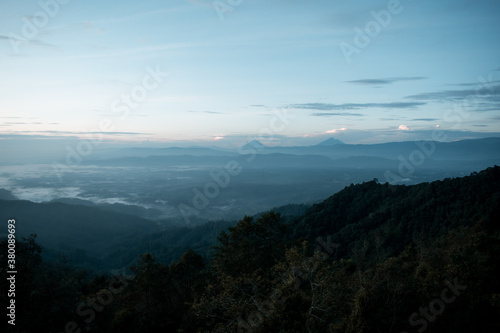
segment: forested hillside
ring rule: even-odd
[[[394,255],[413,242],[425,241],[442,235],[451,229],[481,221],[490,228],[500,214],[500,169],[496,167],[467,177],[424,183],[412,186],[394,186],[387,183],[379,184],[377,180],[357,185],[351,185],[323,202],[312,207],[294,225],[294,237],[312,240],[320,236],[330,235],[333,242],[343,244],[336,255],[346,256],[350,248],[360,248],[366,243],[382,249],[390,255]]]
[[[132,268],[133,275],[94,276],[90,273],[44,262],[35,238],[18,242],[19,278],[17,285],[18,314],[13,332],[136,332],[473,332],[500,332],[500,262],[500,167],[493,167],[470,176],[410,186],[394,186],[373,181],[348,187],[319,204],[309,208],[298,218],[282,219],[278,213],[270,212],[254,218],[245,217],[235,226],[221,232],[208,260],[189,249],[172,265],[162,264],[150,253],[143,254]],[[1,260],[6,261],[7,245],[4,241]]]
[[[37,203],[21,200],[0,200],[0,218],[5,221],[14,217],[19,221],[15,231],[20,235],[27,237],[32,233],[37,234],[40,243],[46,245],[44,256],[52,260],[58,261],[61,255],[76,265],[99,268],[106,267],[105,259],[107,253],[111,252],[125,240],[141,235],[145,235],[158,231],[158,225],[152,221],[135,216],[109,211],[105,211],[95,207],[67,204],[55,202],[51,203]]]

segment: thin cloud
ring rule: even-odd
[[[182,42],[159,45],[147,46],[115,50],[103,53],[85,54],[73,55],[69,56],[55,57],[53,59],[67,60],[80,59],[102,58],[113,57],[117,57],[135,54],[146,53],[158,52],[170,50],[176,50],[192,48],[198,48],[210,46],[214,46],[209,42]]]
[[[408,131],[411,129],[407,126],[402,124],[402,126],[401,124],[398,128],[398,130]]]
[[[289,137],[286,135],[274,133],[269,134],[261,133],[239,134],[235,133],[232,133],[228,134],[223,134],[212,136],[209,137],[213,140],[214,138],[221,137],[226,141],[235,141],[248,143],[248,139],[251,138],[255,139],[260,141],[262,138],[267,139],[285,139]]]
[[[102,132],[96,131],[94,132],[87,132],[85,133],[94,134],[99,134],[114,135],[152,135],[152,133],[148,133],[132,132]]]
[[[363,114],[355,113],[312,113],[311,116],[319,117],[324,116],[356,116],[354,117],[364,116]]]
[[[93,22],[88,23],[95,24],[112,23],[133,21],[140,19],[149,18],[147,17],[152,16],[170,14],[174,14],[183,11],[189,10],[190,9],[185,9],[178,7],[180,8],[176,8],[170,9],[164,8],[151,11],[136,13],[119,17],[105,18],[93,20]],[[52,29],[63,29],[67,26],[59,26]],[[86,20],[83,25],[85,25]]]
[[[412,81],[428,79],[427,77],[393,77],[395,78],[391,78],[369,79],[363,79],[347,81],[344,82],[360,85],[387,85],[392,84],[397,82],[408,81]]]
[[[66,139],[78,139],[78,137],[74,136],[55,136],[35,134],[18,134],[21,132],[16,131],[16,133],[8,134],[0,134],[0,139],[18,139],[22,140],[37,139],[53,139],[57,140]],[[39,133],[42,131],[31,131],[34,132]],[[29,131],[24,131],[27,132]]]
[[[494,84],[495,80],[484,84],[477,83],[475,88],[458,90],[447,90],[432,92],[418,94],[405,97],[406,99],[410,99],[429,102],[434,102],[441,103],[445,102],[458,103],[467,99],[467,109],[471,111],[477,111],[481,112],[488,111],[500,111],[500,84]]]
[[[468,87],[472,86],[477,87],[481,87],[482,85],[481,83],[477,82],[468,82],[470,83],[465,83],[449,84],[452,86],[463,86]],[[489,81],[488,84],[496,84],[500,83],[500,80],[496,80],[492,81]]]
[[[434,101],[452,101],[461,100],[472,96],[479,97],[485,97],[492,98],[496,101],[500,101],[500,84],[485,84],[475,83],[476,89],[449,90],[445,90],[433,92],[423,93],[407,96],[404,98],[409,99],[417,100]]]
[[[326,111],[341,110],[356,110],[368,108],[378,108],[397,109],[405,108],[410,109],[418,107],[427,104],[424,102],[393,102],[389,103],[350,103],[338,104],[320,103],[316,103],[294,104],[288,107],[299,109],[320,110]]]
[[[213,111],[194,111],[190,110],[192,111],[188,111],[186,112],[195,113],[199,113],[214,114],[224,114],[224,113]]]
[[[127,132],[101,132],[97,131],[87,132],[80,132],[66,131],[48,130],[45,130],[41,131],[16,131],[16,133],[21,133],[25,134],[34,133],[42,133],[64,135],[73,135],[92,134],[115,135],[152,135],[152,133]]]
[[[187,2],[198,5],[209,8],[212,8],[213,6],[212,1],[208,0],[184,0]]]
[[[412,121],[436,121],[440,119],[435,118],[414,118],[416,119],[412,119]]]
[[[338,129],[334,129],[330,130],[324,132],[324,134],[337,134],[347,130],[346,128],[342,128]]]
[[[25,44],[51,48],[56,48],[59,46],[51,44],[50,44],[37,39],[20,39],[13,36],[1,35],[0,36],[0,40],[13,41]]]
[[[23,42],[26,40],[22,40],[12,37],[11,37],[4,35],[0,35],[0,40],[9,40],[13,39],[17,41],[23,41]]]
[[[40,122],[5,122],[5,124],[14,125],[25,125],[40,124],[44,124]]]

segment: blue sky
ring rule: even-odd
[[[232,147],[251,137],[276,145],[314,144],[332,135],[348,143],[361,143],[429,139],[436,129],[446,131],[448,140],[500,135],[500,1],[463,0],[447,1],[408,0],[374,1],[224,0],[216,2],[206,0],[136,1],[53,0],[29,1],[2,0],[0,6],[0,137],[9,138],[32,135],[55,137],[84,137],[100,131],[108,141],[174,145],[185,142]],[[279,112],[289,114],[287,121],[273,127]]]

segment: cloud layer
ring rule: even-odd
[[[363,85],[372,85],[374,86],[387,85],[399,82],[408,81],[414,81],[428,79],[427,77],[396,77],[392,78],[388,78],[368,79],[363,79],[347,81],[346,82],[354,84]]]

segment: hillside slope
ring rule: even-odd
[[[436,237],[451,229],[481,221],[488,225],[497,220],[500,213],[500,167],[496,166],[463,178],[448,179],[409,186],[399,185],[380,184],[375,180],[357,185],[352,185],[337,193],[321,203],[314,205],[300,218],[293,223],[295,237],[314,241],[318,237],[330,236],[333,242],[352,245],[365,242],[369,237],[372,241],[376,235],[379,240],[383,239],[386,243],[382,245],[391,254],[395,254],[412,242],[421,239]],[[343,256],[347,254],[349,246],[344,246],[338,254]]]
[[[159,230],[157,225],[152,221],[130,215],[107,211],[92,207],[57,203],[34,203],[29,201],[15,200],[0,200],[0,219],[4,221],[14,218],[16,222],[16,232],[19,237],[27,237],[31,234],[37,234],[39,243],[44,247],[44,255],[56,259],[62,254],[74,264],[83,265],[87,264],[94,268],[104,265],[101,261],[115,246],[123,240],[134,235],[145,235]]]

